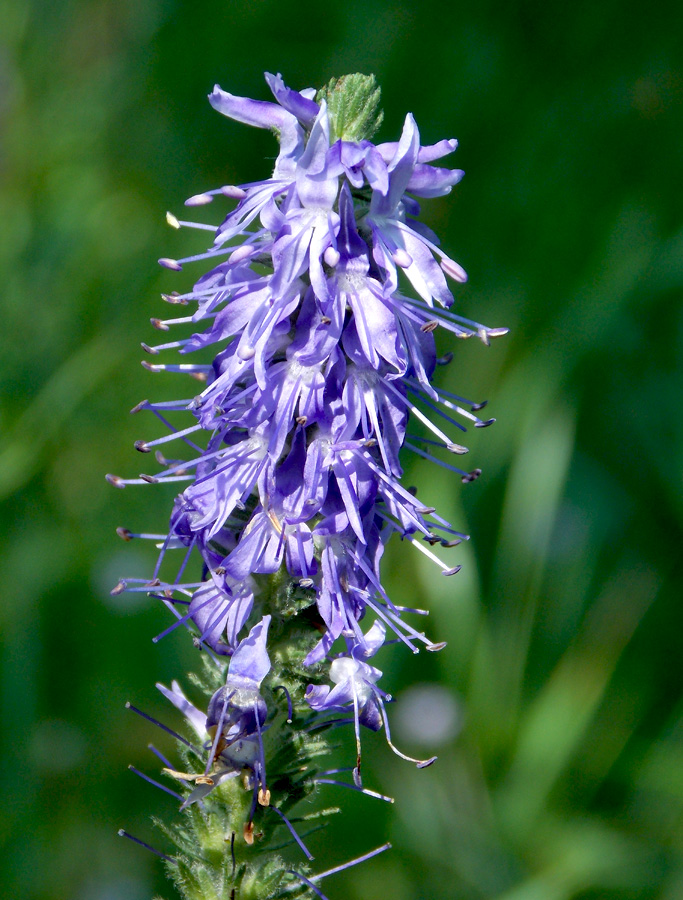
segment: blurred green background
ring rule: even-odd
[[[440,753],[439,763],[423,773],[393,757],[379,735],[365,739],[369,784],[397,797],[393,808],[354,795],[324,796],[349,808],[316,843],[318,870],[390,839],[396,850],[324,884],[333,898],[548,900],[683,897],[683,608],[681,604],[683,272],[683,6],[664,0],[648,11],[634,0],[551,3],[354,0],[325,7],[309,0],[118,0],[0,3],[0,271],[2,400],[0,410],[2,721],[2,897],[30,900],[138,900],[171,893],[154,858],[115,836],[121,826],[156,842],[149,815],[174,816],[175,802],[137,779],[125,767],[157,768],[145,745],[158,736],[123,710],[125,700],[162,712],[153,684],[180,675],[195,660],[186,633],[150,643],[169,620],[155,602],[108,597],[119,575],[148,574],[152,552],[117,540],[114,527],[163,530],[172,495],[146,488],[115,491],[103,481],[107,471],[136,476],[140,465],[131,443],[153,431],[153,422],[126,412],[143,397],[181,396],[183,382],[141,370],[139,342],[153,339],[148,317],[165,314],[158,292],[177,286],[156,257],[185,255],[202,245],[196,236],[166,228],[165,210],[181,211],[183,198],[212,186],[266,177],[276,148],[270,135],[229,122],[211,110],[205,98],[215,81],[234,93],[267,99],[262,70],[280,71],[292,87],[317,86],[346,71],[374,72],[382,86],[386,116],[380,139],[397,139],[406,110],[415,113],[425,143],[456,135],[462,144],[452,162],[469,173],[451,197],[424,203],[424,216],[471,278],[456,294],[458,309],[489,325],[512,327],[493,347],[459,343],[442,385],[489,403],[497,425],[469,435],[470,459],[485,475],[468,486],[410,459],[406,478],[474,539],[448,557],[465,565],[458,578],[446,579],[398,545],[388,554],[385,577],[396,602],[431,607],[430,636],[450,642],[442,653],[411,658],[394,647],[378,660],[400,701],[393,708],[395,738],[406,751]]]

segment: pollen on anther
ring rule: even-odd
[[[123,527],[117,527],[116,530],[117,535],[123,540],[127,542],[131,541],[133,538],[132,532],[128,529]]]

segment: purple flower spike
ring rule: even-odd
[[[153,593],[175,617],[171,629],[184,624],[217,666],[221,681],[211,680],[206,715],[189,701],[176,682],[160,691],[186,717],[208,755],[203,775],[171,774],[194,785],[183,806],[206,800],[215,787],[238,775],[253,794],[243,839],[252,843],[255,810],[271,802],[266,783],[266,751],[276,740],[278,689],[288,697],[288,728],[314,719],[312,728],[354,723],[356,758],[351,788],[370,794],[361,781],[361,730],[383,731],[393,752],[423,768],[435,761],[408,758],[392,744],[386,705],[392,698],[378,686],[382,672],[371,663],[382,647],[400,643],[412,653],[442,649],[412,619],[427,611],[396,606],[382,584],[381,562],[387,542],[395,533],[448,577],[461,569],[448,555],[466,537],[415,490],[402,484],[403,456],[408,450],[469,484],[481,470],[461,467],[462,433],[494,422],[479,416],[484,404],[437,387],[435,372],[453,356],[438,357],[434,332],[438,327],[461,340],[477,336],[485,345],[506,332],[469,319],[457,312],[451,286],[467,280],[465,269],[440,248],[438,238],[420,219],[419,199],[446,196],[464,175],[462,171],[432,164],[456,151],[453,138],[422,147],[414,116],[406,115],[399,141],[375,144],[370,140],[381,120],[375,79],[356,74],[332,81],[320,91],[289,89],[281,75],[265,74],[272,101],[238,97],[216,86],[209,97],[212,107],[234,121],[272,131],[280,144],[272,175],[260,181],[201,191],[185,202],[188,208],[227,205],[219,227],[167,217],[172,227],[213,231],[207,251],[182,259],[160,258],[160,265],[180,273],[199,263],[195,284],[162,296],[176,309],[172,318],[151,320],[164,342],[143,346],[155,359],[143,364],[153,372],[177,371],[192,385],[179,401],[142,402],[168,429],[168,434],[135,445],[143,454],[153,449],[161,471],[130,479],[107,476],[114,486],[171,482],[179,489],[165,534],[138,535],[122,528],[123,539],[150,537],[162,549],[151,580],[123,579],[114,590]],[[288,633],[301,634],[315,621],[317,634],[282,652]],[[171,325],[185,330],[177,341],[167,340]],[[283,823],[286,798],[273,797]],[[176,424],[176,414],[184,413],[190,422]]]

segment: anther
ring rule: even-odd
[[[139,477],[144,481],[150,484],[154,484],[159,483],[160,479],[153,476],[147,475],[143,473],[140,473]]]
[[[323,325],[327,325],[331,324],[331,318],[327,316],[322,316],[319,322]]]
[[[145,408],[149,402],[147,399],[145,399],[132,408],[130,411],[131,414],[135,414]]]
[[[450,444],[445,445],[450,452],[458,455],[462,455],[469,452],[468,448],[464,446],[453,443],[448,443]]]
[[[425,649],[430,652],[437,652],[443,649],[447,646],[447,642],[438,642],[436,643],[428,644]]]
[[[298,425],[302,426],[302,427],[306,425],[307,421],[307,416],[303,415],[302,416],[298,416],[295,421]]]
[[[480,403],[472,404],[470,408],[474,412],[480,411],[482,409],[487,406],[488,402],[488,400],[486,400]]]
[[[404,269],[410,267],[413,263],[412,257],[402,248],[398,248],[392,255],[392,259],[396,265]]]
[[[468,277],[466,272],[459,264],[447,257],[445,257],[440,260],[440,265],[444,272],[456,281],[463,283],[467,281]]]
[[[131,541],[133,538],[133,534],[127,528],[121,527],[117,527],[116,530],[117,535],[123,540],[127,542]]]
[[[493,418],[486,420],[481,420],[475,421],[474,426],[478,428],[488,427],[496,421],[495,418]]]
[[[457,546],[462,543],[462,539],[458,538],[459,539],[448,540],[450,541],[442,540],[440,545],[445,548],[453,548]]]
[[[229,257],[228,260],[229,264],[234,265],[254,255],[255,251],[255,248],[247,244],[238,247]]]
[[[426,333],[432,333],[439,326],[439,322],[435,320],[430,320],[421,326],[420,331]]]
[[[173,271],[182,271],[182,265],[176,260],[169,258],[161,258],[157,261],[160,265]]]
[[[142,440],[137,440],[134,444],[134,448],[140,452],[147,453],[151,451],[151,448]]]
[[[125,488],[125,483],[123,479],[116,475],[110,474],[106,474],[105,477],[108,482],[115,487],[122,489]]]
[[[141,346],[144,351],[150,354],[154,355],[158,355],[159,351],[153,348],[149,345],[144,342],[141,342]]]
[[[335,247],[329,246],[325,251],[323,255],[324,260],[326,264],[332,268],[336,267],[341,257],[339,252]]]
[[[243,829],[243,835],[245,842],[249,845],[253,845],[254,841],[254,826],[252,821],[247,821],[249,822],[245,822]]]
[[[416,513],[417,512],[423,515],[430,515],[436,511],[436,507],[421,507],[416,509]]]
[[[175,215],[168,211],[166,213],[166,221],[172,228],[176,229],[180,229],[180,223]]]
[[[271,793],[269,789],[265,789],[261,788],[258,792],[258,802],[261,806],[268,807],[270,804]]]
[[[447,365],[451,363],[453,359],[453,352],[449,352],[444,355],[436,359],[437,365],[443,366]]]
[[[442,574],[448,577],[457,574],[463,566],[459,565],[449,569],[442,570]]]
[[[461,477],[462,484],[470,483],[476,480],[481,475],[482,469],[477,468],[466,474]]]
[[[125,591],[127,587],[127,583],[121,579],[114,588],[110,592],[110,596],[117,596],[121,594]]]
[[[233,185],[226,185],[221,188],[221,193],[228,198],[241,200],[245,198],[248,194],[243,189]]]
[[[505,335],[509,333],[509,328],[503,327],[487,329],[487,333],[489,338],[494,338]]]
[[[162,293],[161,296],[164,301],[173,304],[188,305],[188,300],[180,296],[178,292],[175,291],[170,293]]]
[[[190,207],[205,205],[212,202],[213,197],[209,194],[205,193],[199,193],[185,200],[184,205]]]
[[[165,324],[161,319],[152,317],[150,318],[150,322],[153,327],[158,330],[165,331],[169,331],[169,326]]]

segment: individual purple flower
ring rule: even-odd
[[[379,731],[384,724],[387,742],[393,751],[402,758],[415,763],[421,769],[432,764],[437,759],[416,760],[400,752],[392,742],[384,704],[393,698],[377,686],[377,682],[382,675],[381,671],[365,661],[379,650],[384,642],[386,632],[382,622],[376,621],[364,638],[363,644],[355,645],[349,654],[334,657],[329,672],[330,679],[334,684],[333,689],[326,685],[309,685],[306,694],[306,700],[314,711],[323,713],[352,711],[356,739],[357,755],[353,775],[355,784],[361,787],[361,747],[360,724],[374,731]]]
[[[230,659],[226,683],[213,694],[205,716],[184,695],[178,684],[174,682],[170,690],[162,685],[157,685],[159,689],[183,714],[201,739],[208,735],[212,740],[204,773],[194,775],[167,770],[171,774],[183,781],[194,781],[197,785],[183,803],[184,807],[200,800],[228,778],[234,777],[245,767],[253,772],[255,789],[263,806],[268,804],[269,794],[267,787],[262,736],[267,716],[267,706],[260,693],[261,683],[270,670],[270,662],[266,646],[267,635],[271,617],[267,614],[240,643]]]

